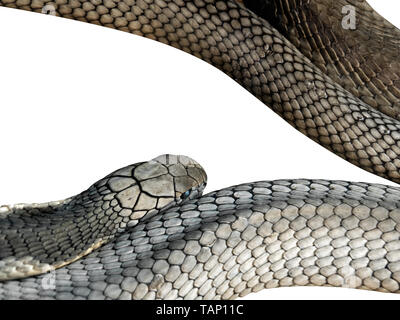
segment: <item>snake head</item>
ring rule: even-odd
[[[163,209],[190,199],[200,196],[205,187],[207,178],[205,171],[196,161],[188,157],[166,154],[149,161],[136,164],[116,171],[107,177],[107,184],[109,189],[113,192],[121,210],[118,214],[123,217],[123,221],[130,220],[130,225],[137,223],[139,219],[151,212],[156,213]]]

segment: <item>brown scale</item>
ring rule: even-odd
[[[327,75],[357,97],[362,99],[366,103],[389,116],[399,119],[400,110],[400,66],[399,62],[400,48],[400,31],[384,19],[378,14],[363,0],[341,0],[337,1],[317,0],[308,1],[298,0],[253,0],[244,2],[255,12],[264,17],[286,37],[306,56]],[[346,5],[354,5],[356,12],[355,29],[344,29],[341,22],[345,16],[342,12],[342,8]]]

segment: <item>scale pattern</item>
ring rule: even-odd
[[[170,45],[192,54],[220,69],[239,83],[300,131],[326,148],[359,167],[395,182],[400,182],[400,124],[398,120],[385,115],[357,98],[327,76],[279,32],[267,22],[239,4],[233,1],[197,0],[192,1],[174,0],[167,1],[163,0],[58,0],[54,1],[40,0],[0,0],[0,5],[39,12],[49,12],[64,17],[106,26],[150,38]]]
[[[186,201],[141,222],[108,244],[76,262],[48,274],[15,281],[0,282],[0,298],[5,299],[231,299],[267,288],[314,285],[358,288],[388,292],[399,292],[400,276],[400,189],[382,185],[318,180],[281,180],[258,182],[236,186],[213,192],[196,199]]]
[[[311,1],[299,0],[246,0],[246,5],[259,15],[266,19],[286,37],[321,70],[355,96],[361,98],[364,102],[390,116],[399,119],[400,109],[400,31],[377,13],[363,0],[315,0]]]
[[[181,156],[166,155],[147,162],[134,164],[118,170],[97,182],[87,190],[80,194],[64,201],[52,203],[0,207],[0,281],[30,276],[44,273],[72,262],[86,255],[111,239],[117,234],[123,232],[126,228],[136,225],[142,217],[154,214],[169,205],[180,202],[182,194],[201,188],[206,181],[206,175],[203,169],[193,160],[187,157]]]

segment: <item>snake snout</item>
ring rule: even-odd
[[[193,159],[187,156],[181,155],[164,154],[159,156],[152,160],[164,166],[168,171],[168,175],[173,178],[173,185],[176,199],[185,199],[189,197],[192,198],[196,194],[201,194],[205,187],[207,180],[207,176],[205,171],[199,163]]]

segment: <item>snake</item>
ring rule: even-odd
[[[372,183],[301,179],[287,179],[240,184],[202,195],[208,178],[201,165],[189,157],[166,154],[145,162],[140,162],[113,172],[80,194],[64,200],[40,204],[3,205],[0,210],[0,299],[233,299],[268,288],[295,286],[321,286],[344,287],[395,293],[400,292],[400,188]],[[112,28],[149,38],[185,51],[207,62],[227,74],[304,135],[356,166],[396,183],[400,183],[400,80],[399,51],[400,31],[382,17],[365,0],[224,0],[0,0],[0,6],[49,14]]]

